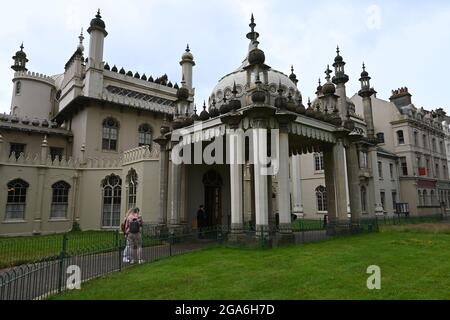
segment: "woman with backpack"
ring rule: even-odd
[[[142,233],[143,221],[140,212],[139,208],[134,208],[131,213],[128,217],[126,221],[125,227],[125,231],[127,235],[127,239],[130,246],[130,250],[132,250],[131,259],[130,263],[133,264],[137,260],[139,264],[143,263],[142,256]]]

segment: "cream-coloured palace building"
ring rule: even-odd
[[[205,204],[209,226],[226,225],[238,239],[245,226],[252,225],[262,234],[277,222],[280,236],[290,237],[292,215],[321,220],[326,214],[331,222],[356,221],[360,218],[395,214],[396,203],[408,203],[411,215],[436,214],[449,207],[450,186],[449,175],[450,136],[444,112],[440,109],[432,112],[413,106],[407,87],[394,91],[389,101],[378,98],[364,66],[360,78],[361,90],[351,98],[347,96],[345,62],[338,49],[332,68],[326,67],[325,82],[318,87],[315,100],[305,102],[293,68],[289,76],[266,65],[264,52],[260,48],[253,16],[250,25],[248,54],[238,68],[223,77],[213,89],[208,102],[197,114],[193,81],[194,58],[188,47],[182,55],[179,85],[164,75],[155,78],[105,63],[103,58],[104,42],[108,34],[99,12],[89,25],[89,50],[84,49],[82,33],[78,46],[67,62],[63,73],[51,76],[27,70],[28,58],[22,46],[13,58],[15,71],[10,115],[0,115],[0,235],[41,234],[68,231],[76,221],[83,230],[117,229],[127,209],[140,207],[146,223],[177,229],[196,228],[196,212],[200,204]],[[223,164],[219,163],[181,164],[172,161],[173,151],[179,148],[203,150],[222,140],[237,157],[244,159],[243,163]],[[254,134],[258,130],[279,133],[273,142],[279,146],[279,162],[273,174],[261,174],[265,165],[251,161],[253,152],[264,152],[270,144],[264,135]],[[247,134],[247,140],[240,140],[228,129],[238,129]]]

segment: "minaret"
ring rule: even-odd
[[[361,89],[357,94],[362,97],[363,103],[364,118],[366,122],[367,126],[367,136],[373,143],[375,140],[374,125],[371,96],[375,93],[374,89],[370,87],[370,80],[371,78],[368,73],[365,69],[365,65],[363,62],[363,70],[361,74],[361,78],[359,80],[361,83]]]
[[[97,14],[94,19],[91,20],[90,25],[87,31],[90,35],[90,40],[89,55],[88,57],[89,61],[89,65],[98,68],[100,68],[103,61],[104,40],[107,35],[105,23],[101,18],[102,18],[100,14],[100,8]]]
[[[104,21],[101,19],[100,10],[98,12],[94,19],[91,20],[90,26],[87,31],[90,35],[90,43],[87,68],[86,72],[85,89],[85,95],[94,98],[100,98],[103,91],[103,76],[104,70],[103,65],[103,61],[104,39],[108,34],[105,29],[106,27]]]
[[[26,64],[28,61],[26,53],[22,50],[24,49],[23,42],[20,47],[20,51],[17,51],[15,55],[11,58],[14,60],[14,65],[11,66],[12,69],[17,72],[25,72],[29,70],[26,68]]]
[[[335,69],[335,75],[332,79],[332,81],[336,86],[336,94],[339,96],[337,104],[337,107],[339,111],[339,114],[342,120],[346,120],[348,113],[348,109],[346,92],[346,88],[345,84],[349,81],[349,77],[345,73],[345,63],[341,54],[338,46],[336,50],[337,55],[335,58],[333,66]]]
[[[191,94],[193,94],[193,67],[196,65],[192,54],[190,51],[189,45],[187,45],[186,49],[182,56],[180,63],[182,67],[182,73],[184,77],[185,81],[185,84]]]

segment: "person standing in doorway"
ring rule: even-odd
[[[203,205],[200,205],[200,206],[197,212],[197,222],[198,232],[198,236],[200,239],[204,238],[204,229],[206,225],[206,212]]]

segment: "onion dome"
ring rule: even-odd
[[[257,48],[255,48],[249,52],[248,60],[250,64],[250,65],[263,64],[264,64],[265,60],[265,54],[261,49]]]
[[[300,94],[299,97],[299,98],[297,102],[296,112],[300,114],[305,114],[306,110],[306,109],[302,102],[302,98]]]
[[[16,53],[12,58],[14,61],[14,65],[10,67],[15,71],[27,71],[26,64],[28,61],[26,53],[22,50],[24,49],[23,42],[20,47],[20,50],[16,52]]]
[[[286,108],[288,108],[286,109],[292,112],[297,112],[297,106],[294,100],[293,99],[292,95],[289,91],[287,104]]]
[[[108,63],[107,62],[104,66],[104,69],[108,71],[110,71],[110,67]]]
[[[363,62],[363,70],[361,74],[361,78],[364,78],[369,76],[369,75],[365,68],[365,64]]]
[[[173,86],[172,82],[169,81],[167,85],[168,87],[173,88]]]
[[[192,113],[191,118],[193,122],[201,120],[200,119],[198,115],[197,116],[197,111],[196,106],[194,106],[193,115]]]
[[[236,87],[236,83],[234,81],[233,89],[232,91],[233,97],[230,101],[228,105],[229,105],[229,107],[230,111],[234,110],[235,111],[241,108],[241,101],[236,97],[238,92]]]
[[[292,64],[291,69],[291,74],[289,75],[289,79],[295,84],[297,85],[298,82],[297,77],[294,72],[294,68]]]
[[[321,110],[320,108],[320,104],[319,102],[316,106],[316,108],[315,112],[314,117],[319,120],[324,121],[324,115]]]
[[[182,87],[177,90],[177,96],[178,100],[187,100],[189,97],[189,91],[186,87]]]
[[[148,80],[150,82],[154,82],[154,80],[152,76],[150,76]]]
[[[306,115],[310,117],[313,117],[315,112],[314,111],[314,110],[311,103],[310,98],[308,98],[308,107],[305,112]]]
[[[176,84],[172,87],[175,89],[179,89],[179,87],[177,83],[174,83]]]
[[[327,66],[327,70],[325,71],[327,83],[322,87],[322,94],[327,95],[329,95],[334,94],[336,90],[334,85],[330,80],[330,75],[332,72],[329,67],[330,66]]]
[[[277,109],[285,110],[287,107],[287,102],[285,97],[283,97],[283,90],[281,86],[281,82],[280,80],[279,84],[277,92],[278,92],[278,96],[275,100],[274,104]]]
[[[334,60],[336,64],[337,63],[341,63],[343,62],[343,58],[340,54],[339,46],[338,45],[336,51],[337,55]]]
[[[116,72],[117,74],[118,70],[118,67],[117,69],[116,65],[114,65],[111,70],[112,72]]]
[[[182,56],[182,62],[185,62],[189,61],[193,62],[194,58],[191,52],[190,51],[189,45],[188,43],[185,51]]]
[[[134,75],[134,78],[139,79],[140,79],[140,75],[137,71]]]
[[[126,73],[127,72],[123,69],[125,68],[121,68],[119,72],[121,74],[125,75]]]
[[[91,20],[90,24],[90,28],[88,30],[89,34],[90,33],[92,29],[101,29],[104,31],[106,28],[105,22],[103,21],[100,13],[100,9],[99,9],[95,18]]]
[[[231,109],[229,103],[228,105],[226,96],[224,96],[222,105],[220,106],[219,110],[220,114],[224,114],[228,113]]]
[[[133,75],[132,71],[128,71],[126,75],[132,77],[133,77]]]
[[[210,116],[207,110],[206,109],[206,104],[204,101],[203,110],[202,112],[201,112],[199,117],[201,121],[205,121],[211,118],[210,117]]]
[[[220,113],[216,106],[216,101],[214,98],[213,101],[209,111],[209,113],[212,119],[213,118],[220,116]]]
[[[141,78],[141,80],[147,81],[147,77],[144,73]]]

